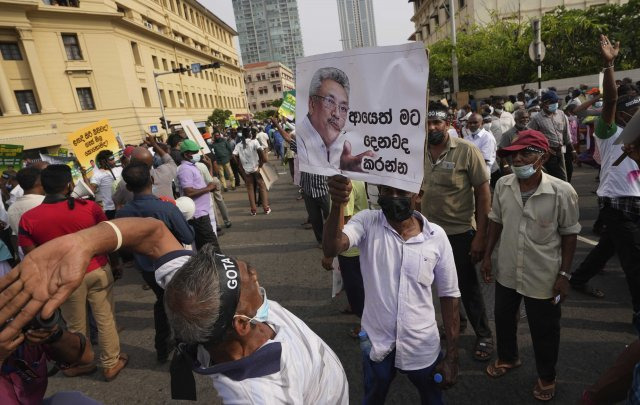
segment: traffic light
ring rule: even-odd
[[[201,65],[201,70],[213,68],[213,69],[217,69],[221,67],[221,65],[219,62],[215,62],[215,63],[203,65]]]
[[[169,126],[170,128],[171,124],[171,121],[167,120],[166,122],[167,126],[166,126],[165,125],[165,121],[162,116],[159,119],[161,124],[161,128],[165,130],[169,129],[166,127]]]
[[[188,67],[178,67],[180,68],[176,68],[172,69],[172,72],[175,73],[185,73],[189,71],[191,69]]]

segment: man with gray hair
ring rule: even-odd
[[[338,170],[361,171],[362,159],[366,156],[373,157],[373,151],[367,151],[352,157],[350,142],[346,141],[346,133],[343,129],[346,122],[349,110],[349,94],[350,88],[348,76],[341,70],[333,67],[324,67],[316,71],[313,76],[309,87],[308,113],[297,130],[298,139],[297,143],[298,155],[302,167],[330,168]]]
[[[82,281],[86,265],[93,255],[125,248],[153,259],[157,284],[165,289],[165,305],[168,319],[177,338],[181,341],[171,366],[173,399],[195,399],[195,382],[191,371],[210,376],[223,403],[314,404],[348,404],[348,383],[340,361],[332,350],[301,320],[274,301],[268,300],[264,289],[259,285],[256,271],[251,265],[217,253],[212,245],[207,244],[199,252],[185,251],[162,222],[151,218],[123,218],[103,222],[93,227],[55,239],[34,249],[22,263],[0,280],[0,324],[12,317],[0,334],[0,344],[14,338],[20,329],[42,310],[41,316],[48,319]]]

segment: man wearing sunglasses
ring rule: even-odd
[[[338,68],[326,67],[315,72],[310,85],[308,107],[309,111],[297,132],[299,136],[297,143],[298,154],[301,164],[309,166],[323,168],[329,167],[349,171],[362,171],[362,161],[365,156],[373,157],[373,151],[367,151],[352,157],[351,150],[351,145],[346,139],[346,133],[343,129],[349,113],[349,94],[350,88],[348,76]]]

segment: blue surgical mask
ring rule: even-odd
[[[594,103],[594,107],[597,108],[602,108],[603,104],[603,101],[598,101]]]
[[[549,105],[548,106],[548,110],[553,113],[554,112],[558,109],[558,104],[557,102]]]
[[[531,164],[520,166],[515,166],[511,165],[511,168],[513,172],[518,179],[527,179],[534,175],[537,171],[534,167],[538,160],[535,160],[537,161]]]
[[[256,314],[253,318],[249,318],[248,316],[240,314],[236,314],[234,317],[240,316],[248,319],[249,322],[252,323],[266,322],[268,320],[269,308],[269,303],[265,289],[263,287],[259,287],[259,291],[263,297],[263,302],[261,306],[257,309]]]

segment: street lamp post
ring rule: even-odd
[[[173,71],[170,71],[166,72],[154,72],[153,77],[154,75],[154,81],[158,96],[160,107],[162,119],[164,123],[165,129],[167,132],[169,129],[168,124],[166,118],[164,110],[163,102],[159,88],[157,80],[157,77],[160,76],[174,73]]]
[[[453,48],[452,53],[452,68],[453,84],[453,88],[454,94],[458,93],[459,91],[458,66],[458,62],[456,52],[457,41],[456,36],[455,10],[454,0],[449,0],[449,11],[451,27],[451,40]]]

